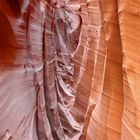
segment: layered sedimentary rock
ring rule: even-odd
[[[108,0],[94,1],[83,1],[83,5],[87,9],[83,11],[88,15],[88,22],[89,28],[91,24],[93,24],[95,29],[91,31],[90,27],[89,30],[89,35],[90,37],[90,32],[94,33],[96,31],[100,20],[101,24],[101,34],[103,34],[103,37],[99,36],[102,45],[104,45],[103,48],[107,50],[102,53],[102,56],[106,56],[106,59],[102,59],[96,61],[96,66],[93,71],[93,76],[91,93],[89,99],[89,103],[85,117],[83,135],[80,139],[95,140],[95,139],[102,140],[106,139],[113,140],[127,140],[125,139],[135,140],[140,138],[139,109],[139,105],[138,101],[139,97],[138,92],[139,88],[138,71],[139,66],[138,62],[139,58],[137,56],[138,50],[139,42],[136,38],[140,35],[140,31],[138,28],[139,14],[139,10],[138,5],[140,4],[138,1],[128,2],[127,0],[123,1]],[[92,41],[89,45],[96,46]],[[96,55],[101,56],[97,54],[101,51],[96,50]],[[93,35],[92,39],[97,41]],[[101,47],[98,42],[98,48],[102,48]],[[104,63],[99,67],[100,62]],[[131,49],[134,48],[136,52]],[[96,60],[97,56],[93,59]],[[95,72],[97,67],[97,73]],[[96,80],[96,75],[98,77]],[[134,44],[137,42],[138,44]]]
[[[73,54],[77,45],[80,32],[80,17],[66,7],[62,1],[58,2],[30,0],[26,1],[2,1],[0,6],[1,10],[1,22],[0,27],[1,31],[0,50],[1,54],[0,58],[1,70],[1,92],[0,115],[1,113],[0,122],[0,135],[3,136],[7,129],[10,131],[14,139],[30,139],[34,140],[39,139],[43,140],[64,139],[71,139],[74,135],[80,131],[80,127],[71,114],[69,110],[71,109],[74,102],[74,92],[72,88],[73,74]],[[71,22],[75,20],[75,25]]]
[[[17,140],[140,140],[140,108],[139,101],[140,97],[139,92],[140,79],[139,72],[140,71],[139,56],[140,51],[139,47],[140,43],[139,39],[140,33],[140,21],[139,12],[140,2],[137,0],[130,1],[126,0],[73,0],[69,1],[57,0],[0,0],[0,92],[0,140],[6,140],[10,139]]]

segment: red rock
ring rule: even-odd
[[[138,140],[140,137],[140,108],[139,101],[140,97],[139,92],[140,76],[139,55],[140,51],[139,46],[140,42],[139,40],[140,30],[139,26],[140,20],[139,16],[140,10],[139,11],[140,2],[137,0],[130,1],[126,0],[119,1],[115,0],[71,0],[68,2],[60,0],[16,0],[12,1],[8,0],[0,0],[0,79],[0,140],[4,140],[12,137],[13,140]]]

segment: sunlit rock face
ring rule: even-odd
[[[139,10],[140,2],[135,0],[130,2],[126,0],[119,1],[115,0],[103,0],[99,1],[91,0],[86,1],[82,0],[81,3],[81,12],[83,19],[81,35],[83,30],[86,32],[83,35],[87,37],[87,47],[85,44],[84,48],[88,47],[88,58],[92,53],[92,57],[86,61],[86,69],[80,82],[79,86],[85,87],[86,91],[79,92],[80,88],[77,92],[78,95],[77,100],[77,108],[80,108],[86,112],[84,118],[84,127],[81,139],[92,140],[133,140],[140,139],[140,123],[139,118],[140,114],[139,97],[140,99],[139,91],[140,79],[139,72],[140,68],[139,61],[139,57],[138,53],[140,53],[139,48],[140,41],[139,41],[138,37],[140,34],[139,22],[140,24]],[[89,76],[84,76],[87,78],[83,84],[84,74]],[[86,86],[87,82],[91,83],[91,86]],[[86,105],[88,97],[88,108]],[[85,92],[90,88],[90,92]],[[93,64],[88,67],[90,62]],[[92,70],[92,76],[89,74]],[[83,108],[80,106],[85,105]]]
[[[0,140],[94,140],[140,140],[140,87],[140,62],[139,64],[140,56],[140,42],[139,38],[140,34],[140,2],[137,0],[130,1],[126,0],[71,0],[12,0],[0,0],[0,89]]]

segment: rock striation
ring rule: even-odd
[[[140,87],[140,63],[139,48],[140,42],[139,38],[140,34],[140,4],[139,0],[127,1],[129,0],[72,0],[11,0],[0,0],[0,93],[0,140],[92,140],[140,140]]]

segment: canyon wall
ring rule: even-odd
[[[83,11],[83,17],[86,16],[87,17],[86,22],[88,30],[88,37],[90,40],[88,43],[96,55],[92,57],[91,61],[94,63],[94,67],[90,67],[89,71],[94,68],[93,73],[91,91],[90,95],[84,123],[83,136],[82,134],[81,139],[92,140],[113,140],[133,140],[140,139],[139,107],[139,76],[139,68],[140,68],[138,55],[139,51],[139,40],[138,38],[140,34],[139,23],[138,25],[140,19],[139,14],[139,8],[140,1],[135,1],[131,2],[126,0],[119,1],[115,0],[103,0],[99,1],[92,0],[84,1],[81,2],[81,11]],[[100,41],[97,43],[98,39]],[[81,99],[83,96],[81,94]],[[102,51],[100,50],[102,47]]]
[[[139,50],[140,42],[139,38],[140,34],[140,4],[139,0],[127,1],[129,0],[73,0],[65,2],[61,0],[0,0],[0,88],[0,140],[6,140],[10,139],[17,140],[140,140],[140,87],[140,78],[139,74],[140,70],[140,48]]]

